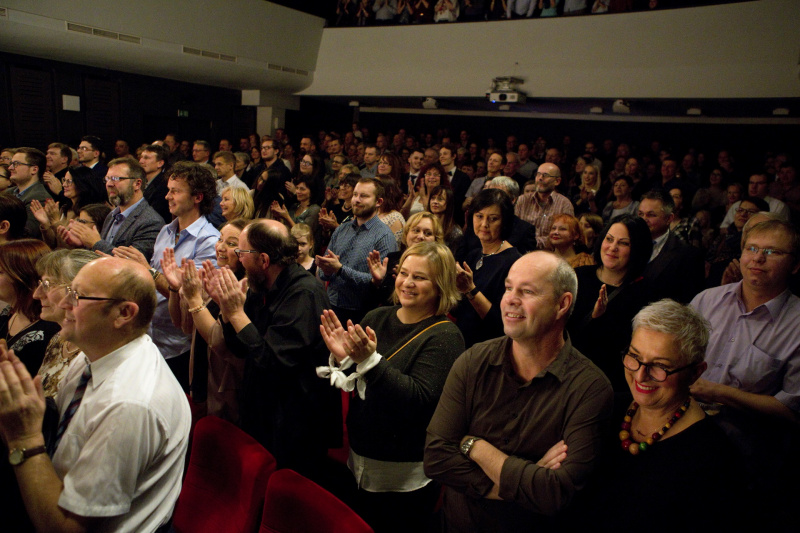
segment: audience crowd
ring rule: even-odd
[[[687,7],[724,3],[724,0],[328,0],[335,3],[335,14],[329,22],[330,26],[368,26],[488,21],[614,13],[618,13]]]
[[[796,495],[798,420],[800,409],[800,231],[800,183],[793,154],[769,151],[754,169],[739,165],[735,153],[612,141],[573,143],[571,138],[479,139],[467,132],[371,132],[355,123],[344,133],[321,131],[292,139],[284,129],[220,140],[180,140],[173,134],[130,151],[123,139],[107,154],[102,139],[87,134],[77,146],[7,147],[0,152],[0,428],[11,466],[2,468],[3,513],[14,531],[108,530],[167,531],[180,488],[193,411],[234,422],[264,446],[278,462],[330,489],[378,531],[519,531],[611,526],[629,512],[652,529],[741,528],[756,520],[764,527],[786,527]],[[536,12],[536,2],[507,2],[511,18]],[[396,2],[406,15],[444,3]],[[346,467],[333,459],[344,444]]]

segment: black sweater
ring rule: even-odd
[[[455,360],[464,350],[464,341],[457,327],[443,315],[431,317],[415,324],[403,324],[397,317],[398,306],[378,308],[368,313],[360,323],[362,327],[370,326],[377,335],[377,350],[384,358],[363,376],[366,383],[365,400],[355,397],[350,406],[347,421],[348,432],[352,449],[361,456],[384,461],[422,462],[427,426],[437,405],[447,376]],[[430,328],[388,360],[390,356],[421,331],[440,321],[447,321]]]

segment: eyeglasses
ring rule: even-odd
[[[559,176],[558,176],[542,172],[536,172],[535,177],[540,177],[547,179],[561,177]]]
[[[16,161],[11,161],[8,166],[9,168],[13,169],[21,165],[28,166],[28,167],[35,166],[37,165],[29,164],[24,162]]]
[[[300,163],[301,166],[313,166],[313,163],[305,160],[301,160]]]
[[[237,258],[241,259],[243,253],[244,254],[259,254],[260,252],[256,250],[250,250],[238,249],[238,248],[234,250],[234,252],[237,256]]]
[[[74,180],[70,179],[65,179],[62,181],[62,185],[66,186],[67,185],[72,185],[74,184]]]
[[[740,207],[739,207],[734,211],[738,214],[748,213],[750,215],[756,214],[760,211],[756,209],[747,209]]]
[[[84,296],[80,295],[74,290],[70,286],[66,286],[66,293],[67,303],[72,307],[77,307],[80,300],[105,301],[116,301],[121,302],[126,300],[118,298],[102,297],[96,297]]]
[[[779,258],[785,255],[791,255],[791,252],[789,252],[774,248],[760,248],[756,246],[752,245],[744,248],[743,252],[753,255],[757,255],[761,251],[765,257],[770,257]]]
[[[664,365],[657,363],[644,363],[637,358],[637,355],[626,351],[622,356],[622,363],[625,368],[633,372],[637,372],[641,367],[645,367],[645,374],[651,379],[656,382],[664,382],[669,376],[695,366],[697,364],[692,364],[673,370],[667,369]]]
[[[57,284],[48,280],[41,280],[41,278],[38,282],[38,286],[44,291],[48,292],[52,289],[59,287],[66,287],[66,284]]]
[[[75,221],[82,224],[89,225],[93,224],[94,222],[90,220],[86,220],[81,218],[76,218]]]
[[[114,182],[112,183],[117,183],[121,180],[129,180],[138,179],[133,177],[111,176],[107,176],[103,179],[105,183]]]

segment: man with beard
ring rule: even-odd
[[[235,356],[246,359],[240,407],[241,427],[260,442],[275,456],[279,468],[291,468],[315,479],[324,465],[328,448],[340,445],[342,423],[339,391],[317,377],[315,368],[327,364],[328,351],[322,339],[319,326],[320,316],[329,303],[324,287],[296,261],[297,244],[284,225],[276,221],[261,219],[249,224],[239,236],[239,247],[236,252],[247,274],[247,285],[240,283],[229,269],[214,270],[206,284],[209,294],[220,305],[222,326],[226,346]]]
[[[352,206],[353,220],[339,225],[332,235],[328,248],[324,256],[315,256],[322,280],[328,282],[328,295],[334,311],[345,325],[350,318],[354,323],[360,322],[367,310],[364,306],[372,280],[368,263],[368,255],[373,251],[378,251],[382,262],[388,253],[397,251],[397,243],[393,233],[377,216],[379,206],[384,202],[384,188],[379,179],[371,178],[361,178],[356,185],[353,192]]]
[[[154,244],[159,232],[165,223],[164,219],[151,207],[143,195],[143,185],[146,179],[144,167],[129,157],[111,160],[105,181],[109,202],[116,206],[106,218],[100,233],[91,225],[79,219],[70,221],[69,228],[61,231],[65,240],[74,245],[109,254],[118,246],[132,246],[141,252],[149,261],[153,253]]]
[[[561,181],[561,175],[558,165],[551,163],[543,163],[537,170],[535,174],[536,190],[532,196],[521,195],[514,208],[516,216],[534,225],[536,229],[537,248],[546,249],[547,240],[551,227],[553,217],[559,214],[568,214],[574,216],[574,209],[569,199],[555,190]]]

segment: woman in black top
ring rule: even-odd
[[[377,531],[423,531],[439,494],[439,487],[425,476],[422,465],[426,428],[433,414],[451,366],[464,349],[461,333],[445,316],[458,300],[455,282],[455,262],[449,249],[441,243],[423,242],[410,247],[400,259],[393,300],[400,305],[378,308],[368,313],[359,325],[340,323],[333,311],[324,311],[321,328],[324,340],[331,351],[330,368],[317,371],[343,390],[357,389],[348,413],[347,425],[351,448],[348,463],[359,489],[352,506]]]
[[[467,231],[473,231],[480,241],[481,247],[470,250],[463,265],[456,264],[458,289],[465,297],[452,314],[465,339],[466,346],[470,347],[475,343],[504,335],[499,305],[505,288],[505,279],[511,266],[522,255],[506,240],[510,234],[514,217],[513,205],[510,196],[504,191],[497,189],[485,189],[476,195],[470,206],[469,218],[472,224]]]
[[[650,258],[652,250],[652,241],[649,230],[643,219],[629,215],[623,215],[614,219],[601,233],[594,249],[595,265],[579,267],[575,270],[578,278],[578,293],[573,311],[567,326],[573,345],[596,364],[609,378],[616,392],[626,396],[628,389],[619,370],[619,354],[626,346],[631,333],[631,319],[648,302],[649,292],[641,275]]]

